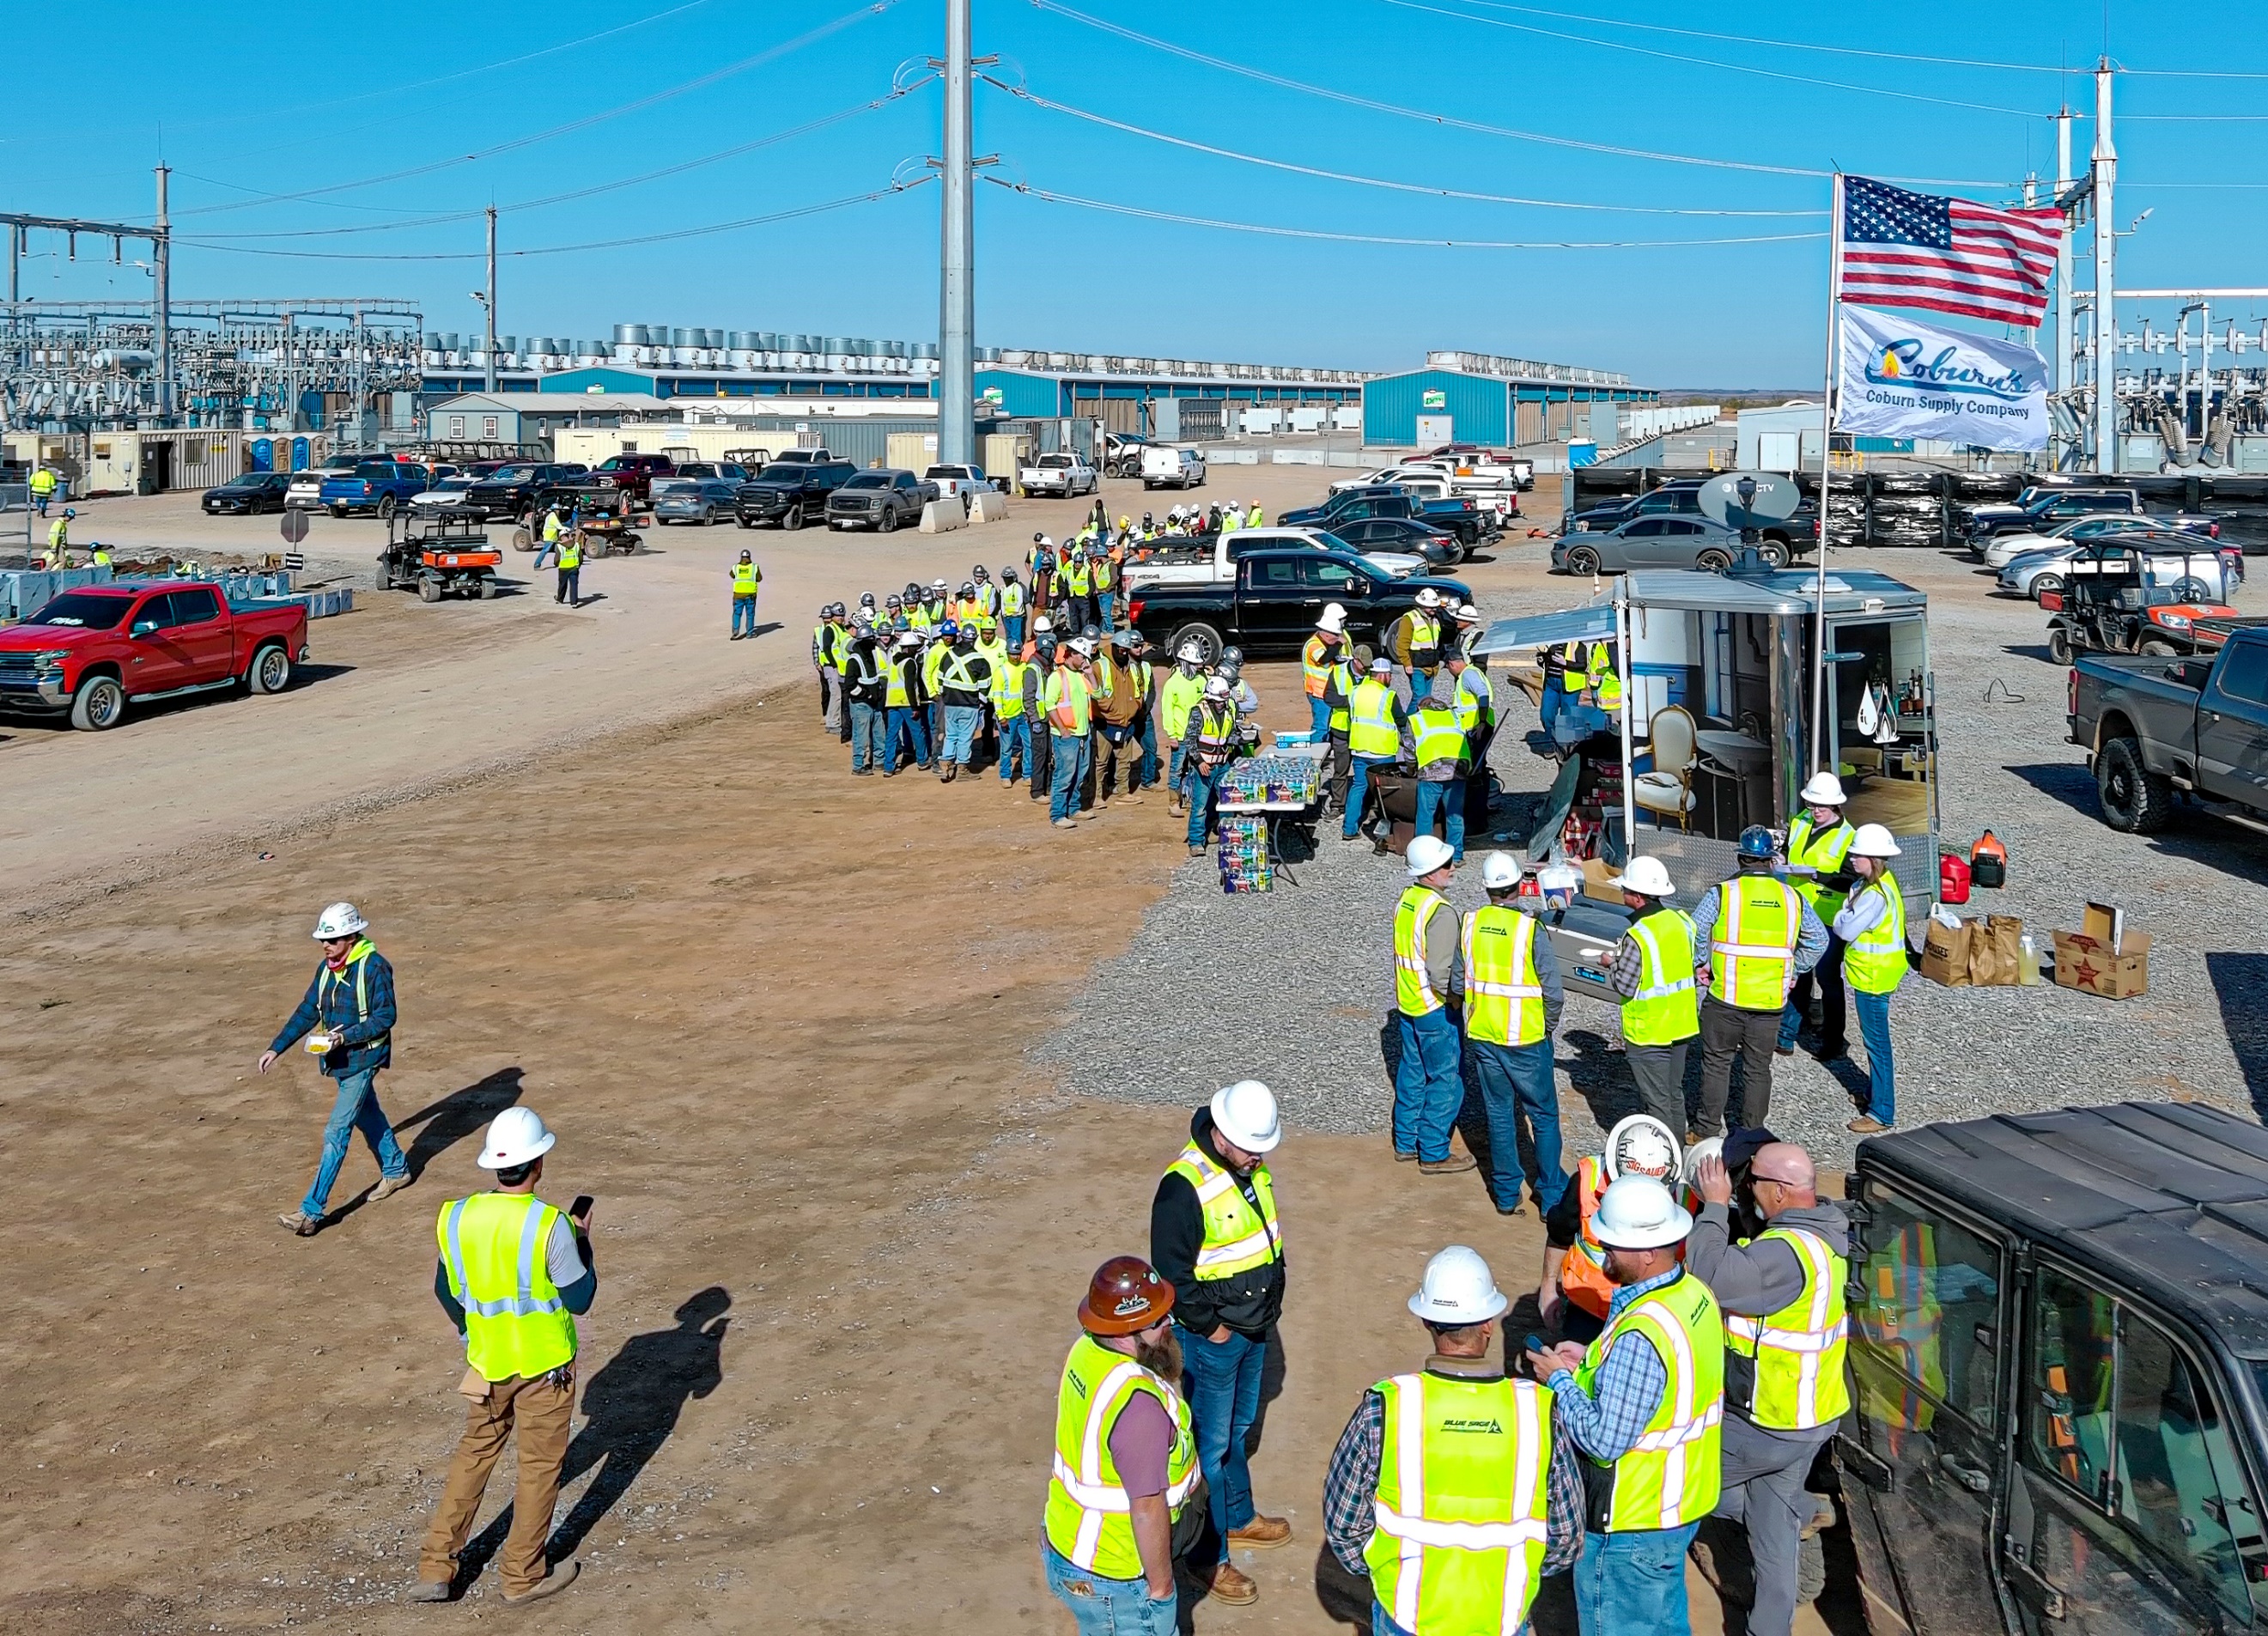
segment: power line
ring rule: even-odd
[[[1035,106],[1107,128],[1188,150],[1293,173],[1433,197],[1522,206],[1609,212],[1708,217],[1818,217],[1825,216],[1824,210],[1752,210],[1627,205],[1552,200],[1497,195],[1392,181],[1309,166],[1249,154],[1152,130],[1049,99],[989,75],[978,75],[983,82]]]
[[[980,179],[1004,189],[1038,199],[1142,219],[1291,239],[1416,247],[1513,250],[1681,248],[1798,241],[1827,238],[1823,232],[1692,240],[1587,241],[1563,240],[1509,241],[1370,235],[1229,221],[1132,206],[1060,193],[989,175]]]

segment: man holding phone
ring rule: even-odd
[[[587,1235],[593,1199],[579,1196],[564,1216],[534,1195],[556,1136],[533,1109],[514,1106],[500,1113],[489,1127],[477,1164],[496,1173],[496,1190],[444,1204],[437,1226],[436,1297],[466,1339],[469,1368],[458,1390],[469,1400],[466,1429],[452,1461],[441,1501],[421,1548],[418,1575],[405,1595],[414,1602],[447,1602],[485,1485],[509,1435],[519,1434],[519,1470],[511,1532],[497,1560],[504,1602],[514,1605],[551,1595],[574,1581],[579,1564],[571,1558],[548,1571],[545,1553],[571,1433],[578,1338],[573,1317],[588,1311],[598,1284]]]

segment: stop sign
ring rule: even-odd
[[[304,540],[308,531],[307,516],[303,510],[288,508],[280,516],[279,526],[282,537],[289,543],[297,544]]]

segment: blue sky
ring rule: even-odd
[[[2101,0],[1837,8],[1761,0],[1730,13],[1653,0],[1607,0],[1587,15],[1565,0],[1257,0],[1232,7],[1167,0],[976,0],[976,49],[1001,55],[993,74],[1086,119],[978,85],[976,143],[1004,181],[1164,215],[1368,239],[1624,245],[1623,248],[1459,248],[1268,235],[1099,210],[985,185],[977,189],[979,342],[1155,355],[1394,369],[1448,346],[1615,368],[1660,386],[1799,386],[1818,375],[1828,185],[1816,170],[2002,184],[2052,173],[2057,103],[2092,108],[2087,69],[2106,43]],[[939,148],[937,85],[889,96],[941,48],[943,0],[779,6],[752,0],[496,0],[474,11],[412,0],[348,27],[227,4],[204,12],[93,0],[79,37],[163,42],[91,120],[26,122],[0,143],[0,198],[40,214],[147,218],[158,158],[174,166],[176,296],[402,295],[422,303],[430,329],[477,329],[478,259],[481,240],[480,207],[499,203],[507,250],[650,238],[641,245],[506,259],[499,280],[504,331],[606,337],[617,321],[932,339],[939,194],[934,186],[725,233],[674,234],[883,191]],[[2268,184],[2268,48],[2253,4],[2202,0],[2172,34],[2161,7],[2111,0],[2108,48],[2133,70],[2213,67],[2222,78],[2132,73],[2119,78],[2120,223],[2153,212],[2122,250],[2122,284],[2258,282]],[[87,245],[73,265],[43,236],[24,268],[26,298],[144,299],[145,276]],[[1395,190],[1257,165],[1098,123],[1099,119],[1285,165],[1454,192],[1646,209],[1569,210]],[[1161,49],[1152,41],[1335,93],[1328,97]],[[1600,152],[1569,142],[1718,163]]]

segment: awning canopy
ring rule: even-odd
[[[1615,609],[1609,599],[1577,608],[1493,622],[1473,652],[1482,655],[1530,651],[1570,641],[1611,640],[1615,630]]]

